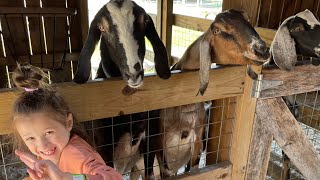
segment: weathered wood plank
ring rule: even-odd
[[[233,9],[241,10],[245,12],[246,12],[249,17],[250,21],[250,25],[251,24],[256,27],[258,14],[260,0],[236,0],[238,1],[230,0],[223,0],[222,10]]]
[[[130,96],[124,96],[121,91],[125,85],[124,80],[114,79],[110,79],[100,82],[94,82],[81,85],[77,85],[73,83],[65,83],[57,85],[57,89],[65,98],[76,118],[80,121],[84,121],[117,116],[120,114],[128,114],[163,108],[176,106],[198,102],[236,96],[243,94],[243,82],[245,75],[245,67],[231,67],[221,69],[211,70],[210,75],[210,82],[207,90],[204,96],[196,96],[199,87],[198,72],[192,72],[175,74],[168,80],[162,80],[156,76],[145,77],[144,82],[144,86],[137,92]],[[8,128],[8,122],[10,118],[10,111],[13,102],[20,93],[16,91],[0,92],[0,134],[4,134],[10,131]]]
[[[249,154],[250,143],[252,136],[252,134],[254,119],[256,104],[257,99],[251,98],[252,84],[253,84],[252,79],[246,75],[245,82],[244,92],[242,96],[238,96],[237,100],[236,111],[236,119],[234,125],[231,151],[230,155],[231,157],[231,161],[233,165],[232,174],[232,179],[237,180],[244,179],[246,171]],[[253,68],[257,73],[261,73],[261,67],[253,66]]]
[[[320,75],[318,66],[314,66],[310,64],[311,65],[296,66],[293,71],[288,72],[283,70],[277,69],[263,69],[262,73],[263,75],[263,80],[274,80],[283,81],[283,84],[266,90],[262,90],[259,98],[265,99],[266,98],[285,96],[302,93],[320,90]]]
[[[225,162],[219,164],[204,168],[205,169],[198,169],[192,172],[179,176],[170,179],[192,180],[196,179],[201,180],[216,180],[221,179],[226,180],[230,180],[232,175],[231,172],[232,166],[229,162]]]
[[[18,56],[17,58],[19,63],[25,63],[29,62],[29,58],[31,58],[32,63],[35,64],[41,64],[41,57],[45,63],[52,62],[53,56],[53,54],[36,54],[32,56]],[[15,65],[16,63],[13,57],[11,56],[9,56],[5,58],[1,57],[0,60],[0,64],[1,66],[6,65]],[[78,52],[76,53],[66,53],[65,57],[65,61],[77,61],[80,53]],[[65,53],[55,53],[55,62],[61,62],[63,58],[64,54]],[[55,64],[57,65],[59,64]]]
[[[6,73],[7,75],[6,71],[6,67],[4,66],[0,66],[0,88],[7,88],[8,86],[7,78]]]
[[[263,0],[262,2],[261,0],[260,7],[260,11],[258,17],[259,15],[257,26],[261,27],[268,28],[269,20],[269,16],[271,9],[270,11],[271,5],[270,7],[271,3],[272,0]]]
[[[161,33],[160,35],[161,39],[165,46],[166,47],[169,59],[169,65],[173,65],[173,63],[171,59],[171,50],[172,34],[173,16],[173,0],[161,0],[161,5],[162,6],[158,7],[158,16],[161,15]]]
[[[284,0],[284,4],[285,10],[283,10],[281,19],[281,23],[287,18],[290,16],[294,15],[295,13],[296,0]]]
[[[207,30],[210,26],[213,21],[213,20],[199,18],[188,16],[176,14],[174,14],[173,17],[173,24],[176,26],[188,28],[193,29],[191,30],[201,31],[203,32]]]
[[[79,13],[78,13],[80,17],[77,18],[77,22],[81,25],[81,29],[82,45],[84,45],[86,39],[88,34],[89,25],[88,8],[88,0],[82,0],[82,1],[77,3],[79,11]],[[76,27],[71,27],[72,29],[72,37],[74,37],[73,33],[76,32],[77,29],[75,29],[80,27],[74,26]],[[74,42],[73,40],[72,42]]]
[[[229,154],[231,148],[230,148],[232,140],[232,133],[233,125],[235,118],[236,97],[229,98],[221,99],[212,101],[212,106],[210,118],[209,134],[210,140],[209,138],[208,143],[206,161],[206,165],[215,164],[224,161],[230,160]]]
[[[279,98],[275,98],[262,100],[258,100],[257,105],[257,117],[261,119],[262,125],[268,129],[272,134],[274,138],[281,148],[286,154],[303,175],[308,179],[320,179],[320,165],[320,157],[318,153],[315,149],[294,117],[281,97]]]
[[[268,168],[270,153],[272,140],[273,138],[272,134],[263,126],[260,118],[256,117],[254,124],[252,138],[250,148],[246,178],[248,180],[265,180]]]
[[[285,0],[272,0],[271,2],[271,6],[270,11],[271,9],[269,16],[268,26],[266,27],[273,29],[278,29],[278,28],[281,23],[280,24],[281,19],[279,18],[281,18],[281,14],[283,10],[282,7],[283,9],[283,1]]]
[[[26,7],[28,8],[20,7],[0,7],[0,14],[5,14],[9,17],[21,17],[21,15],[33,17],[46,16],[46,17],[51,16],[49,17],[59,16],[63,16],[65,17],[69,15],[75,15],[77,11],[73,8],[56,8],[46,7],[42,8],[38,7]]]
[[[174,14],[173,17],[173,25],[181,27],[204,32],[205,31],[208,29],[213,21],[211,20],[193,17],[182,15]],[[271,43],[275,35],[276,31],[277,30],[272,29],[257,27],[255,27],[255,29],[263,40],[270,46]]]

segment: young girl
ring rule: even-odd
[[[79,179],[99,180],[106,179],[123,179],[123,177],[113,169],[107,166],[101,157],[84,139],[86,139],[81,130],[74,123],[74,118],[67,105],[59,94],[51,88],[46,82],[46,74],[39,68],[30,65],[18,66],[13,75],[13,80],[16,86],[24,92],[18,97],[13,106],[13,124],[16,143],[16,153],[25,164],[29,167],[28,172],[32,179],[72,180]]]

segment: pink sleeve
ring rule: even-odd
[[[93,157],[88,157],[88,159],[84,162],[83,166],[83,170],[84,174],[86,174],[88,180],[123,180],[123,176],[116,171],[112,168],[106,165]]]

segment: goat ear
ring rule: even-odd
[[[99,29],[98,28],[98,22],[96,18],[92,21],[92,22],[90,26],[88,35],[84,46],[81,51],[78,63],[78,66],[76,74],[73,80],[76,83],[81,84],[87,82],[90,76],[91,70],[91,57],[94,51],[95,47],[98,42],[100,38],[101,33]]]
[[[297,61],[297,56],[295,46],[295,42],[293,38],[292,38],[288,29],[286,25],[286,20],[285,22],[281,24],[281,25],[277,31],[274,39],[272,43],[270,48],[273,58],[274,61],[277,66],[282,69],[288,71],[292,70]]]
[[[157,73],[160,78],[164,79],[168,79],[171,75],[168,62],[168,55],[165,47],[157,33],[153,22],[150,16],[148,15],[146,15],[146,23],[147,21],[146,28],[146,36],[151,43],[155,54],[154,60],[155,64],[155,68]]]
[[[208,31],[206,31],[200,43],[199,52],[200,50],[200,68],[199,72],[200,80],[200,86],[199,91],[197,95],[200,93],[202,95],[203,95],[207,88],[209,81],[209,72],[211,64],[210,44],[210,43],[212,35],[211,30],[210,28]]]

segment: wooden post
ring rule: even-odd
[[[306,135],[305,134],[281,97],[280,98],[276,98],[261,100],[257,101],[257,117],[261,119],[262,126],[266,127],[273,135],[275,139],[281,148],[286,154],[303,175],[307,179],[313,180],[314,179],[320,179],[320,157],[317,151],[316,151]]]
[[[157,17],[158,15],[157,22],[158,20],[157,26],[161,25],[160,26],[161,28],[160,37],[162,40],[167,50],[169,58],[169,65],[172,65],[171,50],[172,35],[173,15],[173,0],[159,0],[162,2],[158,2],[158,8]],[[158,23],[161,22],[161,24]]]
[[[238,1],[232,0],[223,0],[223,4],[222,8],[223,10],[234,9],[241,10],[247,13],[249,17],[251,25],[256,26],[258,17],[259,7],[260,0],[236,0]]]
[[[250,148],[247,171],[246,175],[246,179],[251,180],[265,180],[268,168],[272,139],[272,135],[267,128],[263,126],[261,121],[263,121],[258,117],[256,117],[254,124]]]
[[[3,66],[0,65],[0,88],[7,88],[8,86],[7,77],[6,68],[3,64]]]
[[[235,117],[236,97],[232,97],[230,98],[221,99],[212,101],[212,106],[210,120],[209,132],[209,136],[206,159],[207,165],[215,164],[221,162],[230,160],[229,153],[230,155],[230,145],[232,141],[232,128]]]
[[[232,172],[232,179],[236,180],[240,180],[245,179],[245,175],[249,156],[249,151],[250,143],[252,135],[252,131],[254,122],[254,118],[256,106],[257,99],[251,97],[252,88],[253,84],[252,79],[248,76],[246,76],[244,84],[245,86],[243,95],[237,97],[236,113],[236,117],[234,125],[232,144],[230,156],[233,165]],[[257,73],[261,73],[261,67],[253,66],[253,68]]]
[[[81,23],[81,34],[82,40],[83,46],[85,42],[88,34],[89,25],[88,10],[88,0],[82,0],[80,1],[79,1],[77,5],[78,5],[80,15]]]

